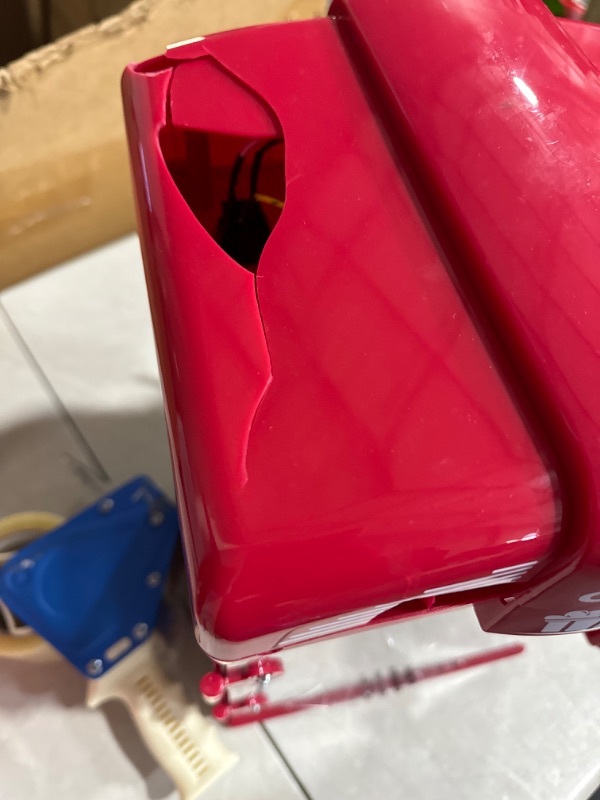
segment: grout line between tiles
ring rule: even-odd
[[[0,317],[5,323],[10,334],[31,368],[41,386],[46,392],[60,419],[68,428],[89,460],[88,466],[91,470],[95,479],[105,484],[110,483],[111,478],[93,449],[55,389],[10,315],[6,309],[0,297]]]
[[[267,727],[264,723],[260,723],[260,726],[271,745],[279,757],[288,773],[290,778],[294,781],[305,800],[313,800],[312,796],[303,782],[291,764],[275,739]]]

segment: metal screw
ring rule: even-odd
[[[114,500],[110,498],[105,498],[99,505],[99,510],[101,514],[106,514],[113,510],[115,505]]]
[[[90,676],[95,677],[101,674],[103,670],[103,663],[101,659],[97,658],[90,661],[86,666],[86,671]]]
[[[161,579],[161,574],[157,571],[152,571],[146,578],[145,583],[148,588],[156,588],[160,585]]]
[[[150,514],[149,521],[150,526],[155,527],[159,527],[164,522],[165,516],[162,511],[155,510]]]
[[[135,625],[133,629],[133,634],[134,638],[138,640],[142,640],[146,636],[148,632],[148,626],[145,622],[140,622]]]

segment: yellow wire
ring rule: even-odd
[[[283,209],[284,205],[284,202],[276,198],[260,193],[255,193],[254,198],[256,201],[271,205],[279,209]]]

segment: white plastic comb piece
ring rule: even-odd
[[[129,710],[141,736],[156,760],[171,777],[183,800],[194,800],[217,778],[237,761],[237,756],[229,751],[219,740],[216,726],[201,715],[197,707],[187,704],[181,686],[169,682],[157,663],[152,637],[99,678],[89,681],[86,699],[88,707],[95,708],[112,699],[120,700]]]

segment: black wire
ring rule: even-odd
[[[236,189],[240,173],[246,157],[255,146],[259,144],[260,140],[253,140],[243,148],[236,157],[230,176],[228,200],[231,202],[236,202]]]
[[[246,156],[258,142],[254,141],[242,149],[236,157],[231,171],[229,183],[228,197],[231,202],[236,200],[236,191],[239,178]],[[279,139],[274,139],[263,145],[256,153],[254,157],[251,169],[250,184],[250,198],[252,198],[256,192],[263,157],[265,152],[277,144],[281,144],[283,140]]]
[[[263,158],[265,153],[274,146],[284,143],[282,139],[275,139],[268,142],[258,150],[254,157],[251,169],[250,182],[250,197],[253,198],[257,191],[258,181]]]
[[[236,189],[240,174],[244,161],[246,153],[242,150],[237,156],[233,165],[230,177],[228,197],[230,201],[236,201]]]

